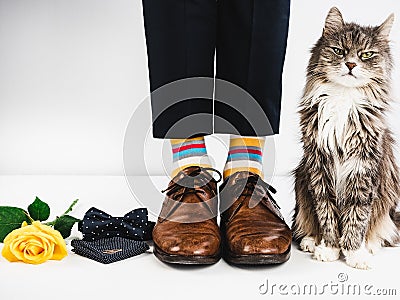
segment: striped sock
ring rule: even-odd
[[[224,169],[223,175],[224,179],[238,171],[247,171],[258,174],[263,179],[262,164],[262,154],[265,142],[265,137],[247,137],[235,135],[231,135],[230,140],[230,145],[227,160]]]
[[[211,163],[209,158],[207,154],[204,137],[195,137],[197,138],[183,139],[171,139],[171,143],[173,154],[173,166],[172,177],[174,177],[179,171],[184,169],[187,167],[192,166],[211,167]]]

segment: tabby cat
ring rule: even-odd
[[[344,22],[342,15],[337,8],[332,8],[327,17],[322,35],[313,48],[307,71],[307,80],[299,111],[304,155],[294,172],[295,182],[296,203],[293,227],[294,237],[300,242],[301,250],[312,252],[314,258],[320,261],[336,261],[342,251],[348,265],[361,269],[369,269],[369,256],[386,244],[394,245],[399,239],[399,232],[391,216],[400,199],[400,178],[393,151],[394,141],[384,116],[390,105],[390,75],[392,68],[392,59],[389,42],[389,34],[394,21],[393,13],[381,26],[373,27]]]

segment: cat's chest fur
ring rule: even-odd
[[[354,127],[359,127],[360,125],[359,114],[363,112],[363,108],[367,103],[366,98],[362,91],[355,88],[344,87],[332,84],[326,84],[320,86],[315,92],[313,96],[313,101],[318,104],[318,126],[316,138],[318,146],[327,150],[334,154],[339,148],[343,151],[345,151],[345,147],[344,147],[346,140],[350,139],[354,133]]]
[[[351,171],[361,167],[356,160],[348,157],[348,154],[354,152],[353,146],[361,144],[352,142],[356,134],[363,130],[360,116],[366,113],[366,109],[369,105],[366,97],[364,93],[358,89],[354,88],[349,88],[331,84],[327,84],[319,86],[312,98],[314,103],[318,107],[317,112],[318,127],[314,133],[318,147],[332,157],[333,167],[336,174],[336,192],[340,193],[344,186],[346,177]],[[339,158],[338,152],[342,153],[342,158],[347,157],[345,160]]]

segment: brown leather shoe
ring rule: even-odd
[[[241,171],[233,174],[220,186],[221,233],[223,242],[223,256],[226,261],[235,264],[272,264],[285,262],[289,259],[292,239],[291,231],[285,222],[274,199],[270,196],[270,191],[276,193],[275,189],[270,186],[257,175],[253,173],[245,171]]]
[[[220,247],[221,241],[219,228],[217,224],[218,207],[217,184],[221,179],[221,174],[217,170],[210,168],[204,168],[196,166],[191,166],[179,172],[170,182],[167,188],[162,192],[167,191],[158,221],[153,230],[154,252],[157,258],[164,262],[170,263],[187,264],[212,264],[217,262],[221,256],[221,251]],[[218,180],[213,179],[212,172],[216,172],[219,176]]]

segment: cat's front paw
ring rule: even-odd
[[[331,247],[325,245],[324,241],[321,241],[321,244],[315,247],[313,258],[319,261],[325,262],[329,262],[334,261],[339,259],[340,255],[340,250],[339,248]]]
[[[365,247],[363,247],[357,250],[343,250],[344,256],[345,254],[346,263],[350,266],[354,268],[366,270],[371,268],[370,264],[370,260],[372,256]]]
[[[300,245],[300,247],[302,251],[307,252],[313,253],[315,251],[316,243],[315,238],[311,236],[306,236],[301,240]]]
[[[371,240],[366,243],[366,248],[369,252],[370,253],[374,255],[381,249],[382,245],[380,241],[378,240]]]

